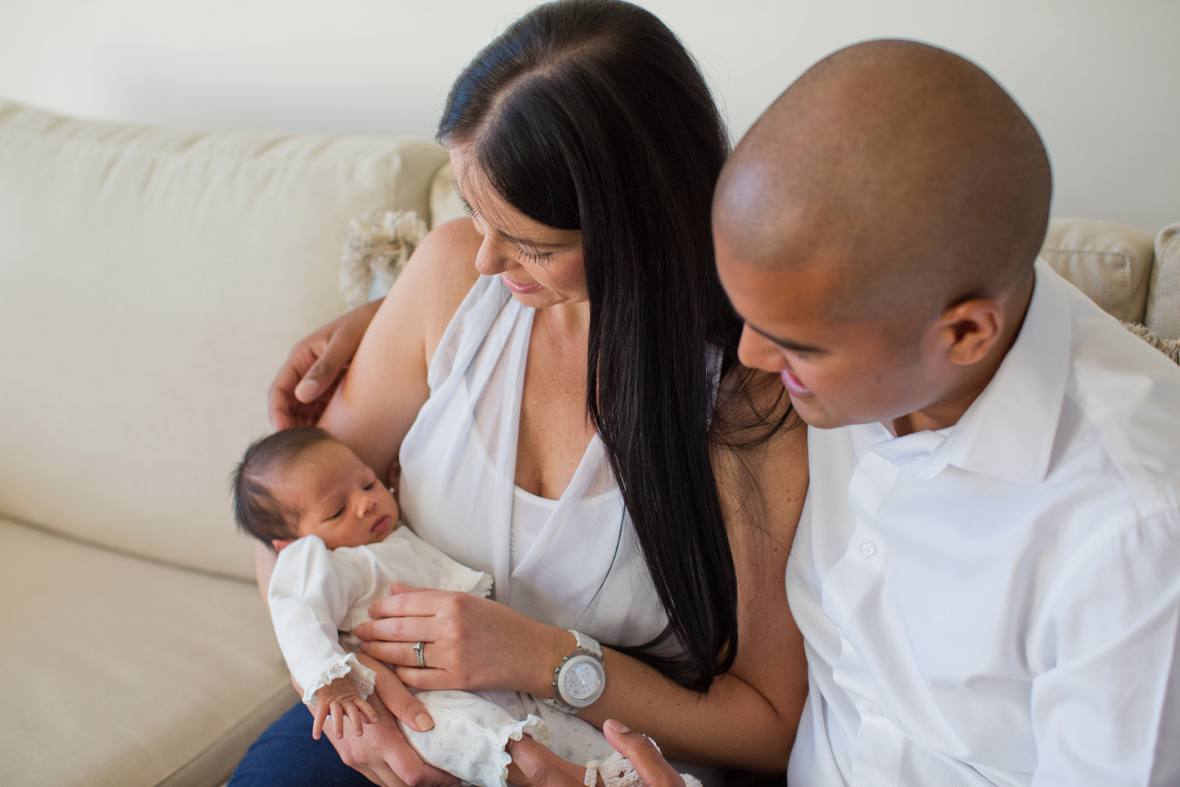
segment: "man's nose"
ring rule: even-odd
[[[738,347],[738,357],[741,363],[748,367],[775,373],[782,371],[787,365],[782,350],[775,344],[751,328],[744,324]]]

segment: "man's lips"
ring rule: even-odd
[[[784,386],[792,395],[799,396],[805,396],[810,395],[811,391],[794,375],[789,370],[784,369],[779,373]]]
[[[389,515],[382,515],[373,525],[370,532],[374,534],[380,534],[389,530],[391,522],[391,519]]]

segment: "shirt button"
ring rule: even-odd
[[[873,705],[868,708],[869,715],[873,718],[877,719],[881,718],[883,714],[880,708],[875,705]]]
[[[877,547],[872,541],[863,541],[860,547],[862,553],[865,557],[872,558],[877,552]]]

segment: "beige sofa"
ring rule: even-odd
[[[267,431],[264,390],[292,341],[344,309],[338,288],[338,261],[350,218],[371,209],[414,210],[428,222],[457,215],[442,151],[429,142],[226,132],[191,133],[80,121],[0,102],[0,581],[0,694],[6,711],[0,719],[0,785],[79,785],[220,784],[258,731],[295,700],[252,580],[249,542],[234,531],[228,507],[226,477],[248,440]],[[1174,226],[1155,238],[1127,227],[1085,220],[1055,221],[1045,255],[1108,309],[1168,336],[1180,336],[1180,234]]]

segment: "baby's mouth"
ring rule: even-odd
[[[390,529],[391,519],[389,515],[382,515],[371,527],[370,532],[375,535],[379,535],[385,533]]]

